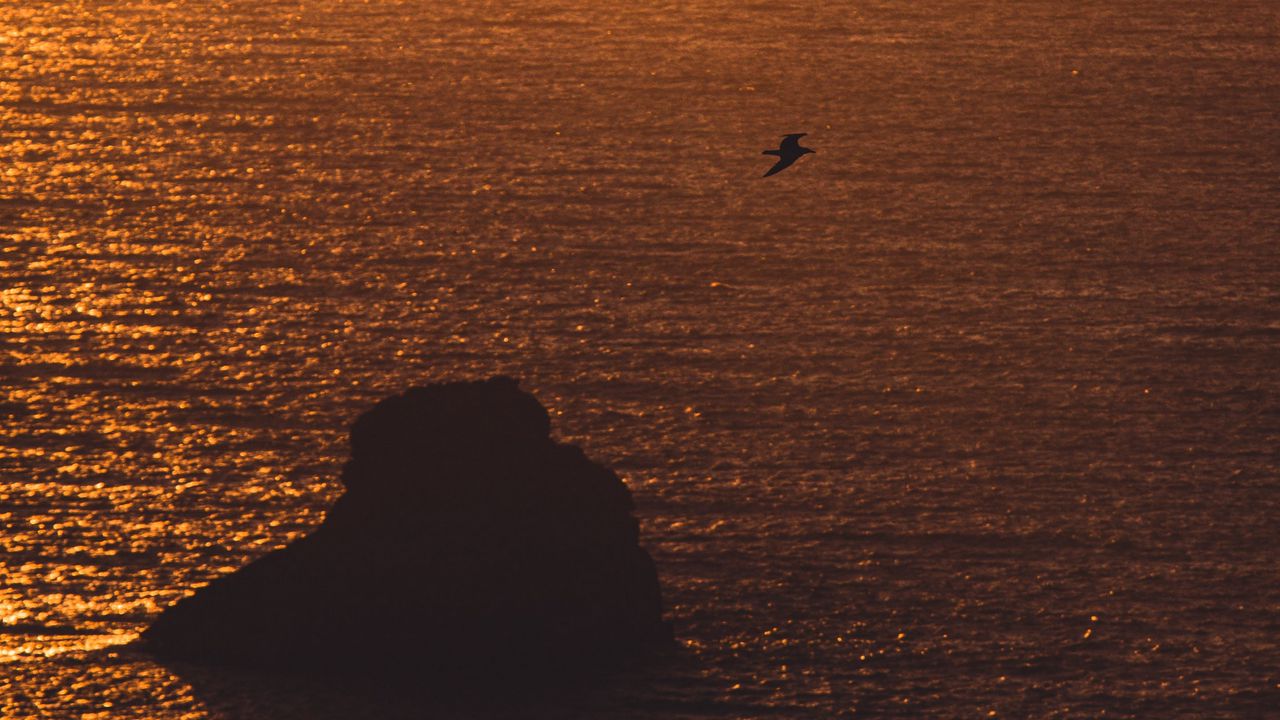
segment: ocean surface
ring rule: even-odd
[[[1280,3],[1183,1],[665,2],[348,0],[183,2],[5,0],[0,17],[0,717],[183,719],[569,717],[592,718],[1266,718],[1280,712]],[[162,608],[196,587],[308,532],[336,496],[349,422],[379,398],[418,383],[511,374],[552,410],[555,433],[621,473],[631,487],[681,647],[675,659],[585,693],[503,705],[160,665],[128,644]],[[767,181],[765,150],[795,131],[817,152]]]

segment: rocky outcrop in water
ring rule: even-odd
[[[317,531],[214,582],[165,610],[142,636],[147,648],[163,657],[253,667],[347,672],[400,670],[413,676],[443,679],[542,676],[615,666],[669,640],[669,628],[662,622],[658,581],[652,560],[640,545],[629,491],[614,472],[588,459],[579,448],[552,441],[547,411],[510,378],[432,385],[387,398],[359,417],[351,429],[352,453],[340,476],[346,489]]]

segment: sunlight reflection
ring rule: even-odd
[[[137,639],[137,632],[106,635],[88,635],[74,636],[54,635],[46,636],[37,634],[31,635],[24,642],[0,644],[0,664],[19,661],[33,657],[41,657],[50,658],[69,653],[79,653],[100,650],[115,646],[125,645]]]

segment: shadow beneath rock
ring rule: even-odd
[[[723,690],[708,680],[694,658],[683,651],[672,652],[631,668],[626,672],[546,686],[524,683],[511,686],[471,687],[443,690],[437,686],[416,686],[406,683],[403,676],[384,678],[366,675],[338,680],[297,673],[277,673],[217,667],[179,661],[163,661],[165,668],[191,686],[192,695],[208,712],[211,720],[351,720],[355,718],[377,718],[381,720],[479,720],[593,718],[652,720],[685,717],[741,717],[746,709],[727,704],[718,697]]]

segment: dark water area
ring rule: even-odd
[[[983,2],[747,4],[702,0],[684,4],[381,1],[169,3],[12,2],[0,5],[0,699],[3,718],[541,717],[1266,717],[1280,707],[1280,251],[1280,6],[1265,2]],[[162,666],[127,646],[159,611],[190,590],[308,532],[336,497],[348,423],[379,398],[418,383],[513,374],[551,410],[554,431],[627,478],[682,649],[677,660],[582,694],[496,707]],[[795,131],[818,152],[766,181],[764,150]]]

